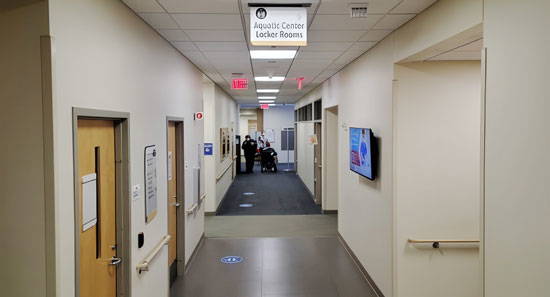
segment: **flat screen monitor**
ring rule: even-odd
[[[371,180],[375,180],[375,173],[373,161],[374,149],[374,137],[371,129],[367,128],[349,128],[350,166],[350,170]]]

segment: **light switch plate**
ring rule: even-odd
[[[135,201],[139,199],[141,195],[141,185],[139,184],[132,186],[132,200]]]

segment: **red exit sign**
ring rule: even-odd
[[[266,110],[264,109],[269,109],[269,105],[267,104],[262,104],[261,103],[260,108]]]
[[[232,89],[237,90],[247,90],[248,88],[248,79],[242,78],[236,78],[238,79],[233,79],[232,84]]]

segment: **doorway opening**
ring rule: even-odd
[[[130,216],[129,200],[124,198],[129,196],[129,157],[128,143],[129,128],[128,124],[129,114],[123,113],[74,108],[73,113],[73,141],[75,205],[75,295],[81,297],[105,296],[107,297],[126,296],[130,294],[130,240],[129,236]]]
[[[168,117],[167,121],[167,209],[168,217],[167,215],[168,233],[171,238],[168,244],[168,263],[170,279],[170,285],[172,285],[179,275],[183,275],[185,263],[185,225],[183,205],[185,205],[184,144],[184,124],[183,119]]]

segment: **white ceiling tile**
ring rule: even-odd
[[[172,14],[172,16],[178,24],[182,29],[217,29],[226,30],[235,29],[242,30],[242,25],[240,15],[236,14]]]
[[[353,19],[346,15],[317,15],[311,27],[312,30],[366,30],[370,29],[381,19],[382,15],[370,15],[366,18],[353,18]]]
[[[202,51],[244,51],[248,51],[248,49],[245,42],[195,42],[196,46]]]
[[[353,43],[351,42],[309,42],[307,46],[301,48],[301,51],[344,51],[350,47]]]
[[[157,29],[179,29],[179,28],[176,22],[171,18],[169,14],[165,13],[139,13],[140,16],[149,24],[154,28]]]
[[[375,29],[380,30],[380,29],[385,30],[394,30],[398,28],[416,16],[415,14],[394,14],[390,15],[386,15],[380,22],[376,24]]]
[[[376,42],[381,40],[392,32],[392,30],[369,30],[365,35],[360,38],[360,41],[372,41]]]
[[[217,52],[213,51],[211,52],[204,52],[204,55],[210,60],[218,60],[230,62],[232,60],[249,61],[249,57],[248,52],[239,51],[235,51]]]
[[[297,55],[297,59],[302,60],[318,59],[331,60],[339,56],[342,52],[340,51],[299,51]]]
[[[430,6],[438,0],[404,0],[401,4],[391,11],[391,13],[419,13],[421,12]]]
[[[350,0],[323,0],[317,14],[345,14],[350,15],[350,11],[349,6],[350,3],[368,3],[368,14],[384,14],[388,12],[399,3],[400,0],[360,0],[356,1]]]
[[[173,42],[176,41],[188,41],[189,39],[187,35],[186,35],[184,31],[177,29],[161,29],[157,30],[161,35],[169,41]]]
[[[365,52],[371,48],[377,43],[375,42],[358,42],[354,44],[348,49],[347,53],[361,53],[361,54]]]
[[[154,0],[123,0],[123,2],[136,12],[141,13],[161,12],[165,12],[163,8]]]
[[[348,53],[346,53],[341,56],[334,61],[334,63],[342,65],[346,65],[353,61],[354,60],[359,56],[361,55],[360,53],[352,52]]]
[[[179,42],[174,42],[172,43],[176,48],[182,52],[185,52],[198,51],[198,49],[194,44],[193,42],[185,41],[177,41]]]
[[[292,65],[293,68],[306,69],[323,69],[330,65],[332,61],[332,59],[313,59],[315,60],[307,59],[296,59]]]
[[[241,30],[216,30],[218,31],[210,30],[185,30],[185,31],[192,41],[245,41],[243,31]]]
[[[167,11],[171,13],[230,13],[237,14],[239,13],[238,6],[238,2],[231,0],[207,0],[209,1],[201,0],[158,0],[161,5],[166,8]]]
[[[353,31],[347,30],[321,30],[323,31],[315,30],[310,30],[308,33],[308,42],[353,42],[358,40],[364,33],[364,31],[354,30]]]

